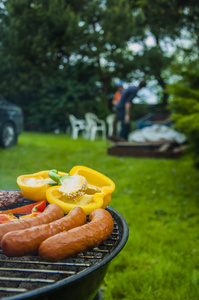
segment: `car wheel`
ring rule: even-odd
[[[13,124],[11,123],[5,123],[3,126],[2,131],[0,135],[0,143],[3,148],[8,148],[14,146],[17,142],[17,136],[15,128]]]

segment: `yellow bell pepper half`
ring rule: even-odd
[[[80,197],[74,200],[66,197],[60,190],[60,186],[54,186],[49,188],[46,192],[46,198],[49,203],[55,203],[61,206],[66,214],[75,207],[78,206],[82,207],[82,208],[88,216],[94,209],[101,208],[106,208],[109,204],[111,200],[111,195],[115,189],[115,185],[113,181],[104,175],[94,170],[87,167],[81,166],[75,166],[70,170],[69,175],[71,176],[75,175],[79,175],[85,177],[87,182],[87,187],[84,194]]]
[[[39,172],[27,175],[22,175],[17,177],[17,183],[21,190],[23,196],[27,199],[29,199],[35,201],[47,200],[46,197],[46,192],[48,188],[50,188],[49,182],[53,182],[52,181],[48,175],[48,171],[42,171],[40,172]],[[58,171],[59,175],[68,175],[67,173],[59,172]]]

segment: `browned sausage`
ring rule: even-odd
[[[5,234],[11,231],[18,230],[20,230],[43,224],[46,224],[56,220],[59,219],[64,216],[64,214],[63,210],[59,205],[55,204],[49,204],[43,212],[34,217],[26,218],[24,219],[2,224],[0,224],[0,241]]]
[[[113,219],[110,213],[104,209],[95,209],[91,214],[89,218],[90,222],[86,224],[72,229],[68,231],[62,232],[43,241],[40,246],[38,252],[41,257],[48,261],[58,261],[63,259],[69,257],[73,256],[88,249],[94,248],[100,244],[109,237],[112,232],[114,224],[113,223]]]
[[[20,256],[36,254],[38,249],[41,242],[48,238],[65,230],[68,230],[78,226],[80,226],[86,223],[86,215],[83,209],[79,207],[75,207],[74,209],[69,212],[69,214],[62,218],[51,223],[32,227],[27,229],[16,231],[10,232],[4,235],[1,241],[1,246],[4,254],[10,257],[15,256]]]

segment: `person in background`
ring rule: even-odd
[[[113,110],[115,114],[114,120],[113,123],[113,136],[116,136],[117,134],[117,124],[119,119],[117,113],[116,106],[119,101],[121,97],[121,95],[124,89],[123,85],[124,83],[125,82],[121,81],[117,84],[117,90],[114,95],[112,102],[113,106]]]
[[[119,101],[117,102],[116,107],[118,117],[121,122],[121,130],[119,136],[119,137],[123,139],[128,140],[128,136],[130,129],[130,113],[132,104],[132,100],[136,97],[138,91],[144,87],[146,86],[146,81],[142,80],[137,87],[135,86],[130,86],[126,89],[123,92]]]
[[[113,106],[117,106],[116,105],[120,99],[121,97],[121,95],[124,89],[123,85],[124,83],[125,82],[121,81],[117,84],[117,90],[114,95],[112,102]]]

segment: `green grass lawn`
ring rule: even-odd
[[[58,135],[33,133],[23,133],[19,138],[19,142],[17,146],[8,150],[0,149],[0,189],[17,189],[16,180],[17,176],[55,168],[61,171],[68,172],[74,165],[83,165],[101,172],[112,179],[116,185],[116,189],[112,197],[111,206],[124,216],[129,226],[129,238],[125,247],[111,263],[102,287],[104,300],[134,300],[199,300],[199,234],[198,230],[199,220],[199,171],[193,167],[190,159],[186,157],[176,160],[153,159],[126,157],[107,156],[107,143],[99,139],[93,142],[84,140],[81,138],[75,141],[63,134]]]

